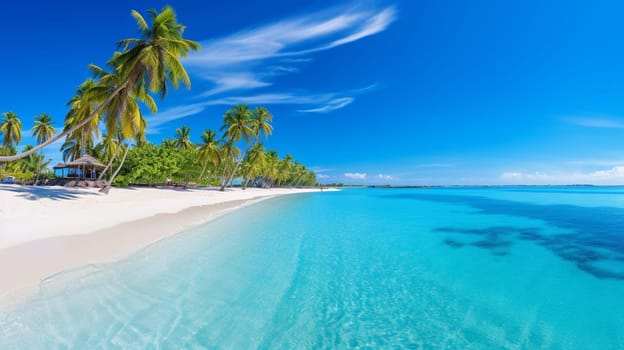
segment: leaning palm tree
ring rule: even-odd
[[[190,150],[194,149],[194,146],[190,139],[190,128],[186,126],[182,126],[181,128],[177,128],[176,130],[175,147],[179,150]]]
[[[262,176],[264,181],[264,187],[272,187],[279,179],[279,170],[280,160],[277,151],[270,151],[266,153],[266,157],[265,166],[262,172]]]
[[[42,114],[35,117],[35,123],[32,129],[32,134],[36,139],[39,144],[44,142],[53,137],[57,130],[53,127],[52,117],[45,113]]]
[[[102,111],[105,125],[108,133],[117,135],[121,144],[125,140],[129,140],[124,148],[125,152],[117,169],[100,192],[108,193],[112,182],[123,165],[130,147],[129,148],[130,139],[134,139],[137,143],[145,141],[145,134],[146,122],[141,112],[138,102],[141,102],[150,109],[151,113],[157,110],[155,102],[145,89],[139,89],[133,90],[126,88],[118,93],[115,98],[110,101],[106,108]],[[123,85],[123,80],[121,76],[119,67],[115,67],[115,61],[119,54],[117,52],[109,62],[113,69],[112,73],[96,65],[90,65],[89,68],[99,81],[89,90],[88,94],[95,102],[105,100],[106,96],[114,92],[119,85]],[[113,154],[104,170],[98,179],[101,180],[106,172],[112,165],[118,154],[119,147]]]
[[[108,133],[104,134],[101,141],[96,148],[102,160],[108,160],[107,166],[105,168],[100,174],[98,178],[98,181],[102,180],[106,173],[111,167],[118,154],[122,147],[120,147],[122,140],[121,133],[117,132],[118,133],[112,134]]]
[[[239,148],[235,146],[233,142],[228,141],[226,142],[222,140],[222,145],[220,146],[221,152],[220,166],[222,170],[221,185],[220,191],[223,191],[231,179],[227,176],[230,172],[233,174],[236,172],[239,158],[241,152]]]
[[[120,129],[120,133],[122,138],[126,137],[128,140],[127,144],[124,146],[125,150],[119,165],[108,180],[105,185],[101,188],[99,192],[108,194],[114,180],[122,169],[132,144],[130,139],[134,140],[137,145],[146,142],[145,132],[146,130],[147,124],[135,99],[130,99],[127,105],[121,110],[122,116],[119,117]],[[123,98],[125,95],[119,95]]]
[[[89,118],[96,110],[95,105],[100,101],[95,98],[91,92],[94,87],[98,85],[94,79],[86,79],[78,88],[75,94],[67,104],[70,108],[65,118],[65,123],[64,130],[73,130],[75,125],[82,125],[67,135],[63,148],[71,149],[72,151],[68,153],[71,159],[77,158],[86,154],[86,150],[93,147],[94,141],[99,135],[99,130],[98,125],[100,121],[101,113],[96,113],[88,122],[83,124],[84,120]]]
[[[79,129],[105,110],[109,103],[126,89],[133,91],[142,90],[147,90],[157,94],[162,98],[166,95],[169,83],[177,88],[181,82],[190,88],[190,79],[179,58],[188,56],[190,51],[199,49],[199,43],[183,38],[185,27],[178,23],[175,13],[171,7],[166,6],[160,13],[153,9],[148,11],[151,18],[151,27],[147,22],[138,12],[133,10],[131,14],[135,18],[141,34],[140,38],[125,39],[119,42],[119,46],[124,50],[114,57],[114,64],[123,81],[105,100],[101,102],[93,113],[77,124],[28,151],[12,156],[0,156],[0,162],[6,162],[16,160],[27,156]]]
[[[22,125],[20,120],[16,114],[12,112],[6,112],[2,113],[2,117],[3,116],[0,120],[0,132],[3,136],[2,145],[5,147],[17,146],[21,140],[22,136],[21,133],[21,129]]]

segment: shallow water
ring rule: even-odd
[[[199,348],[245,349],[340,348],[583,349],[624,349],[624,188],[559,187],[517,188],[399,189],[363,189],[280,197],[243,209],[198,228],[160,242],[121,262],[63,273],[42,283],[41,292],[29,301],[0,313],[0,349],[139,349]]]

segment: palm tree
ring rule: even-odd
[[[222,184],[220,190],[224,191],[225,186],[228,184],[231,179],[227,175],[231,170],[232,176],[236,171],[237,163],[241,152],[239,148],[234,145],[234,143],[227,141],[220,146],[221,150],[221,158],[220,163],[222,170],[222,176],[221,180]]]
[[[97,113],[90,119],[88,123],[83,123],[84,120],[89,118],[96,110],[95,105],[100,101],[91,93],[98,83],[92,79],[86,79],[78,88],[75,94],[67,104],[70,108],[65,118],[64,130],[74,130],[73,132],[67,134],[65,142],[62,147],[62,149],[65,161],[76,159],[86,154],[87,149],[93,147],[95,138],[99,136],[99,125],[101,113]],[[81,125],[78,129],[73,128],[77,125]]]
[[[44,142],[53,137],[56,132],[56,130],[52,124],[52,117],[45,113],[42,114],[35,117],[35,123],[32,129],[32,134],[36,139],[39,144]]]
[[[128,88],[124,88],[108,103],[107,108],[102,111],[104,115],[104,122],[108,133],[118,135],[120,144],[124,140],[134,139],[138,143],[144,142],[145,136],[146,123],[138,103],[140,101],[149,108],[152,112],[156,112],[156,103],[145,89],[138,89],[133,91]],[[118,53],[108,62],[114,68],[114,73],[109,73],[104,69],[96,65],[90,65],[89,68],[98,80],[98,83],[91,87],[88,93],[96,102],[103,100],[111,93],[117,89],[119,85],[123,85],[123,81],[119,73],[119,69],[114,66],[115,60],[119,53]],[[108,193],[112,182],[124,164],[123,160],[100,192]],[[100,175],[98,179],[102,179],[104,175],[118,155],[118,152],[115,152],[104,170]],[[130,148],[129,141],[125,147],[125,152],[122,159],[125,160]]]
[[[265,167],[263,171],[263,177],[266,187],[272,187],[278,181],[279,177],[279,170],[280,160],[277,151],[270,151],[266,153],[266,160]]]
[[[175,13],[171,7],[165,6],[160,13],[153,9],[148,10],[152,20],[151,27],[139,13],[133,10],[131,14],[135,18],[141,34],[141,38],[124,39],[119,42],[119,47],[123,47],[123,51],[115,58],[116,66],[122,67],[123,76],[127,78],[130,86],[146,87],[153,93],[159,94],[163,99],[168,90],[168,81],[177,89],[180,81],[190,88],[190,78],[180,61],[180,57],[186,57],[190,51],[199,49],[199,43],[182,37],[185,27],[177,23],[177,19]]]
[[[15,146],[11,145],[1,145],[0,148],[0,155],[7,156],[13,155],[16,154],[16,150]]]
[[[140,110],[138,102],[144,104],[153,114],[158,110],[154,100],[145,89],[132,90],[125,88],[116,95],[102,112],[104,116],[104,123],[109,134],[114,135],[120,132],[124,139],[133,138],[143,130],[145,129],[145,121]],[[113,72],[111,73],[96,65],[90,64],[89,68],[97,80],[97,84],[91,87],[88,93],[96,104],[104,100],[120,86],[124,84],[118,68],[114,66],[115,58],[120,54],[118,53],[108,62],[112,66]]]
[[[209,164],[216,166],[220,163],[221,157],[221,150],[218,144],[218,140],[216,138],[216,133],[211,130],[205,130],[201,136],[202,142],[199,144],[197,149],[199,158],[203,163],[202,169],[200,173],[198,181],[202,179],[206,169]]]
[[[7,147],[16,146],[21,140],[21,129],[22,125],[20,120],[16,114],[12,112],[6,112],[2,113],[3,118],[0,121],[0,132],[3,136],[2,146]]]
[[[106,173],[111,167],[118,154],[122,147],[120,146],[122,139],[121,132],[116,132],[118,133],[112,134],[108,133],[103,135],[101,142],[97,146],[98,152],[102,160],[108,160],[107,166],[102,171],[98,177],[98,181],[102,180]]]
[[[161,146],[167,148],[175,148],[176,146],[176,142],[174,139],[168,138],[167,139],[163,139],[161,143]]]
[[[254,122],[253,126],[254,130],[254,135],[256,139],[256,143],[258,143],[260,139],[261,134],[265,135],[265,139],[268,139],[268,136],[272,134],[273,127],[270,123],[273,117],[271,113],[264,107],[256,107],[253,114],[252,118]]]
[[[291,177],[293,164],[292,163],[294,159],[291,154],[286,154],[280,164],[279,171],[280,169],[280,179],[279,184],[282,185]]]
[[[47,168],[50,163],[50,160],[45,161],[45,156],[42,154],[32,154],[22,160],[21,165],[21,170],[25,172],[34,174],[33,185],[37,185],[40,175],[43,169]],[[23,149],[28,150],[34,146],[28,145]]]
[[[245,189],[249,183],[253,183],[261,174],[266,165],[267,158],[264,147],[261,143],[257,143],[250,149],[242,163],[241,168],[241,174],[243,178],[243,189]]]
[[[194,149],[194,146],[190,139],[190,128],[186,126],[182,126],[181,128],[177,128],[176,131],[175,147],[180,150],[190,150]]]
[[[148,11],[151,17],[151,27],[138,12],[133,10],[131,14],[135,18],[141,34],[140,38],[125,39],[119,42],[119,47],[123,47],[123,51],[112,58],[110,63],[116,67],[116,72],[120,75],[122,82],[91,114],[78,123],[30,150],[14,156],[0,156],[0,162],[6,162],[16,160],[27,156],[79,129],[105,110],[109,103],[121,93],[132,95],[141,90],[148,90],[164,99],[170,82],[176,89],[180,82],[190,88],[190,79],[180,60],[188,55],[190,51],[199,49],[199,43],[183,38],[185,27],[178,23],[175,13],[171,7],[166,6],[160,13],[153,9]],[[133,93],[123,92],[124,88]]]
[[[255,135],[254,128],[253,113],[246,104],[239,104],[227,111],[224,116],[224,124],[221,129],[221,131],[225,131],[225,138],[231,142],[236,143],[243,139],[247,142]]]
[[[224,116],[224,123],[221,129],[224,133],[224,138],[227,143],[233,144],[238,143],[242,139],[248,144],[252,137],[255,137],[254,120],[252,119],[253,113],[246,104],[239,104],[227,111]],[[241,160],[237,159],[232,167],[229,176],[227,173],[227,167],[224,167],[224,173],[222,185],[220,189],[222,192],[230,182],[238,169]],[[225,158],[229,158],[228,154]]]
[[[64,162],[69,162],[76,159],[80,158],[81,156],[85,154],[85,150],[87,146],[81,143],[80,139],[72,139],[68,138],[61,146],[61,150]]]

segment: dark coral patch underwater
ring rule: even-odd
[[[388,197],[439,202],[468,206],[478,210],[483,214],[510,215],[540,220],[569,232],[565,234],[547,234],[536,228],[527,228],[500,226],[475,228],[440,227],[434,231],[442,233],[464,235],[466,239],[445,238],[443,243],[454,248],[472,246],[487,250],[494,255],[506,255],[515,241],[529,241],[546,248],[561,258],[572,263],[581,270],[598,278],[624,280],[624,209],[611,207],[585,207],[570,205],[542,205],[495,199],[477,196],[425,194],[407,194],[403,195],[392,195]],[[477,239],[472,241],[471,236]]]

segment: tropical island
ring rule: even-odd
[[[592,3],[476,2],[358,1],[194,2],[171,0],[172,7],[130,13],[127,3],[5,2],[0,111],[0,349],[624,349],[624,151],[621,147],[624,111],[617,87],[623,84],[621,2]]]
[[[20,115],[11,111],[4,112],[0,118],[0,206],[1,258],[4,264],[25,266],[17,275],[2,275],[0,294],[37,282],[53,273],[95,262],[106,261],[141,248],[157,240],[212,219],[241,206],[278,195],[319,190],[315,174],[287,153],[282,156],[275,150],[266,150],[264,143],[273,132],[273,115],[267,108],[236,104],[224,112],[222,126],[217,130],[203,129],[198,143],[192,142],[192,130],[182,124],[174,134],[158,143],[149,142],[146,137],[148,122],[144,112],[157,112],[157,100],[165,98],[169,89],[183,85],[190,89],[190,78],[180,60],[199,47],[198,43],[183,37],[185,27],[179,24],[172,7],[165,7],[161,11],[149,10],[149,21],[136,11],[132,11],[141,37],[121,40],[105,68],[92,64],[87,67],[93,76],[81,83],[67,103],[68,111],[59,130],[54,126],[54,118],[45,112],[36,117],[31,132],[38,144],[19,147],[24,132]],[[55,165],[45,158],[43,149],[60,140],[63,162]],[[45,244],[48,258],[33,261],[16,251],[34,251],[39,244]],[[55,250],[80,236],[81,243],[56,255]]]

